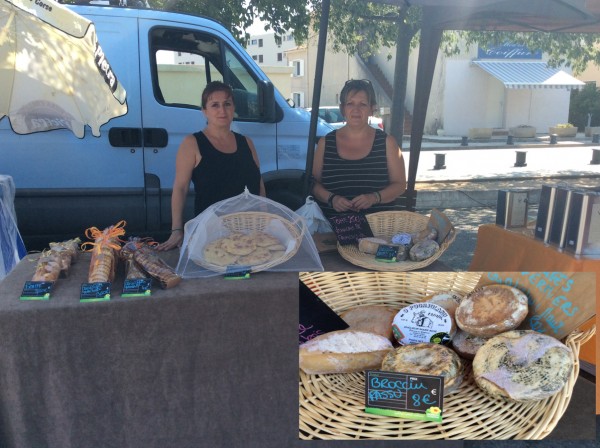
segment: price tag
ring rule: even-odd
[[[443,399],[444,377],[438,376],[410,374],[398,372],[376,371],[366,371],[365,376],[365,412],[374,414],[441,423],[443,412]]]
[[[152,278],[135,278],[133,279],[125,279],[123,289],[121,296],[124,297],[129,297],[150,296],[151,294]]]
[[[50,293],[53,286],[55,282],[33,281],[26,281],[23,288],[20,298],[20,300],[50,300]]]
[[[246,279],[250,278],[251,268],[250,266],[232,265],[226,267],[226,272],[224,276],[225,279],[233,280],[242,279]]]
[[[336,235],[338,241],[341,245],[358,244],[359,239],[367,237],[373,237],[373,232],[364,214],[356,213],[345,213],[343,214],[335,215],[329,218],[332,227]]]
[[[81,285],[80,296],[80,302],[86,302],[103,301],[110,300],[111,288],[111,282],[96,282],[94,283],[84,283]]]
[[[376,261],[387,262],[396,262],[398,254],[398,246],[384,245],[383,244],[378,247],[375,257]]]

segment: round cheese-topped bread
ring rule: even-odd
[[[527,295],[518,289],[507,285],[489,285],[478,289],[467,295],[461,302],[456,311],[455,319],[459,328],[466,332],[475,336],[490,337],[517,328],[526,317],[528,312],[528,300]]]
[[[393,341],[392,322],[397,312],[398,311],[386,306],[368,305],[362,305],[342,312],[340,316],[349,326],[353,330],[370,332],[381,335]]]
[[[476,383],[481,389],[491,396],[519,402],[541,400],[549,397],[559,392],[565,385],[573,369],[574,361],[572,350],[553,337],[530,330],[515,330],[498,335],[487,341],[477,352],[473,361],[473,372]]]
[[[345,373],[356,372],[379,367],[384,356],[393,348],[390,340],[383,336],[367,332],[346,329],[331,332],[320,335],[300,345],[299,352],[299,365],[304,372],[310,374]]]
[[[457,390],[463,379],[463,368],[462,361],[456,353],[443,345],[431,343],[420,343],[409,345],[401,346],[390,352],[385,357],[381,365],[381,370],[388,371],[429,375],[440,376],[444,376],[444,396]]]
[[[463,358],[467,359],[472,360],[479,349],[490,338],[485,338],[469,334],[459,329],[456,333],[452,340],[452,346],[454,350],[457,354]]]

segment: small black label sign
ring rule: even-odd
[[[84,283],[81,285],[80,298],[80,302],[86,302],[99,301],[110,300],[111,288],[111,282],[96,282],[94,283]]]
[[[20,298],[22,300],[50,300],[50,293],[53,286],[55,282],[33,281],[26,281],[23,288]]]
[[[377,371],[366,371],[365,376],[365,412],[375,414],[399,417],[416,420],[442,422],[443,406],[443,394],[444,378],[440,376],[420,375],[397,372]]]
[[[127,279],[124,281],[123,290],[121,296],[124,297],[149,296],[151,295],[152,278],[135,278],[133,279]]]
[[[226,279],[232,280],[237,279],[246,279],[250,278],[251,270],[251,266],[233,265],[228,265],[224,277]]]
[[[345,213],[330,217],[329,220],[335,233],[339,243],[342,245],[357,244],[359,239],[367,237],[373,237],[373,233],[365,216],[360,213]]]
[[[383,244],[378,247],[375,257],[376,261],[389,262],[396,262],[398,254],[398,246],[384,245]]]
[[[299,301],[299,343],[301,344],[317,336],[333,331],[346,329],[349,325],[339,316],[324,302],[307,286],[300,280]]]

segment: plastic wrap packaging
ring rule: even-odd
[[[141,278],[149,276],[158,281],[161,287],[165,289],[173,287],[180,283],[181,277],[175,273],[175,270],[164,261],[159,255],[154,248],[156,243],[146,238],[130,238],[121,250],[122,258],[127,260],[127,278]],[[134,271],[138,269],[142,271],[142,276]]]
[[[12,177],[7,175],[0,175],[0,280],[2,280],[26,254],[25,248],[18,229],[16,215],[14,207],[15,187]]]
[[[31,281],[55,282],[59,277],[64,264],[64,257],[58,252],[50,250],[47,250],[42,252],[36,266],[36,269]]]
[[[119,237],[125,234],[124,226],[127,224],[124,220],[101,231],[95,227],[86,229],[85,236],[95,241],[91,242],[86,242],[82,244],[82,248],[91,246],[91,258],[88,279],[88,283],[107,282],[113,282],[118,261],[117,254],[121,247],[121,241]]]
[[[309,232],[312,234],[317,233],[328,233],[333,232],[331,225],[323,213],[320,207],[314,200],[312,196],[308,196],[306,199],[305,204],[295,212],[306,220]]]
[[[125,262],[125,267],[126,279],[133,279],[146,278],[148,274],[144,270],[133,258],[133,254],[137,249],[139,244],[141,244],[138,239],[134,238],[130,238],[122,247],[119,254],[121,259]]]
[[[220,275],[229,272],[244,271],[257,272],[265,270],[272,271],[322,271],[323,267],[305,219],[283,205],[269,199],[249,193],[247,188],[242,194],[216,203],[184,225],[184,239],[176,272],[184,278],[199,278]]]

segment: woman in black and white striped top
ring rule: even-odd
[[[368,80],[351,80],[346,82],[340,96],[340,109],[347,122],[343,127],[328,134],[319,141],[314,157],[313,174],[314,180],[313,195],[318,200],[325,215],[330,216],[337,213],[362,211],[368,213],[393,209],[397,199],[406,190],[406,178],[404,162],[401,151],[394,137],[370,126],[368,120],[376,105],[374,89]]]

